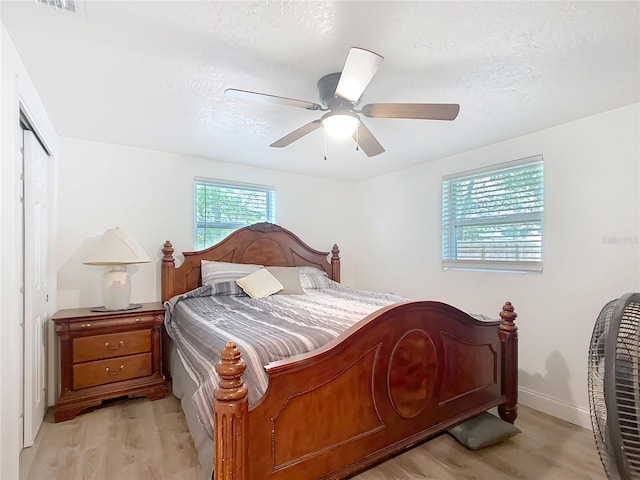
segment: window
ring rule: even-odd
[[[543,180],[544,176],[542,155],[527,158],[487,168],[444,177],[443,182],[442,225],[443,268],[453,268],[531,272],[541,272],[543,264],[543,231],[544,197]]]
[[[217,243],[239,228],[258,222],[275,222],[275,191],[273,187],[223,182],[209,179],[195,178],[194,183],[194,245],[196,250],[204,249]]]

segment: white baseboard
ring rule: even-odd
[[[588,409],[582,408],[525,388],[519,386],[518,395],[518,403],[523,405],[548,414],[590,430],[592,429],[590,413]]]

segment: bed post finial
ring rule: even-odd
[[[214,393],[215,403],[214,427],[215,443],[215,456],[214,479],[219,480],[248,480],[247,461],[247,451],[248,391],[241,377],[246,369],[246,365],[239,350],[233,342],[228,342],[221,353],[221,360],[216,364],[215,369],[221,379]]]
[[[518,316],[514,309],[513,305],[507,301],[503,307],[499,315],[503,322],[499,329],[506,331],[517,331],[517,327],[515,324],[515,320]]]
[[[174,250],[171,242],[167,240],[164,244],[162,249],[163,255],[162,261],[164,262],[168,262],[175,263],[174,257],[173,256]]]
[[[498,407],[499,414],[502,419],[513,424],[517,417],[518,372],[517,370],[518,348],[518,328],[515,322],[517,315],[511,302],[506,302],[501,311],[500,316],[502,323],[499,328],[499,335],[502,342],[502,387],[503,393],[506,397],[506,401]]]
[[[331,251],[331,255],[332,279],[337,282],[340,282],[340,278],[341,274],[340,269],[340,254],[339,256],[340,251],[337,245],[338,244],[334,244]]]

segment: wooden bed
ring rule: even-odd
[[[215,480],[296,480],[345,478],[479,413],[496,406],[502,419],[513,423],[517,415],[517,330],[513,308],[508,301],[500,313],[501,321],[479,321],[447,304],[430,301],[416,301],[394,305],[374,312],[319,350],[264,366],[270,379],[267,393],[249,410],[242,374],[245,368],[241,354],[232,342],[228,343],[216,368],[221,380],[215,394]],[[323,269],[333,280],[340,281],[340,259],[337,245],[329,252],[314,251],[290,231],[273,224],[261,223],[238,230],[216,246],[199,252],[185,252],[183,264],[176,269],[171,242],[164,243],[162,264],[162,301],[200,286],[200,263],[202,259],[276,266],[313,266]],[[168,350],[166,337],[163,349]]]

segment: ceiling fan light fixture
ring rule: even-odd
[[[330,113],[322,118],[322,125],[326,133],[331,137],[337,139],[342,139],[351,137],[356,130],[359,124],[359,119],[356,115],[349,113]]]

